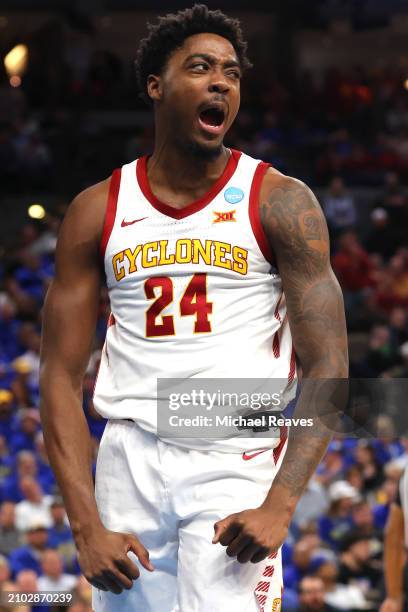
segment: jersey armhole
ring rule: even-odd
[[[111,177],[110,183],[107,203],[102,234],[100,244],[100,254],[103,261],[104,259],[106,249],[113,227],[115,221],[121,176],[121,168],[114,170]]]
[[[257,167],[254,174],[251,187],[249,201],[249,218],[252,230],[257,243],[265,259],[272,265],[274,265],[274,258],[271,250],[263,227],[260,219],[259,208],[259,197],[261,188],[262,180],[266,172],[271,165],[265,162],[260,162]]]

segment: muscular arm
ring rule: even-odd
[[[40,378],[41,400],[41,416],[48,455],[62,493],[79,555],[79,562],[83,573],[89,582],[99,589],[119,593],[132,587],[133,581],[139,577],[139,569],[127,554],[132,551],[147,570],[154,571],[147,550],[135,535],[110,531],[103,526],[97,509],[92,476],[92,451],[89,431],[82,407],[82,385],[92,346],[96,324],[101,276],[99,257],[99,245],[107,199],[108,181],[104,181],[82,193],[72,203],[62,225],[56,251],[56,272],[46,298],[44,307]]]
[[[313,432],[306,427],[290,434],[287,449],[280,468],[261,507],[231,514],[214,524],[214,542],[227,547],[227,555],[236,557],[240,563],[260,561],[279,549],[286,537],[291,518],[299,498],[325,451],[332,436],[330,428],[335,424],[334,414],[327,420],[327,406],[333,414],[333,393],[337,394],[335,410],[341,409],[342,387],[334,380],[348,378],[348,366],[346,330],[343,302],[340,288],[330,266],[328,232],[322,212],[312,192],[301,182],[271,170],[265,175],[260,196],[260,216],[266,235],[275,254],[285,293],[289,323],[297,356],[302,366],[303,376],[301,392],[296,405],[295,416],[301,418],[314,417]],[[316,416],[326,412],[325,424]]]
[[[324,216],[314,195],[302,182],[271,170],[265,176],[260,195],[260,214],[263,227],[275,255],[286,299],[288,318],[296,354],[308,384],[303,384],[296,408],[296,417],[314,417],[313,432],[297,431],[295,436],[290,436],[286,453],[266,501],[275,503],[277,499],[287,504],[288,510],[292,512],[308,481],[323,455],[331,438],[330,433],[316,416],[325,401],[323,388],[315,379],[339,379],[348,377],[347,339],[343,301],[341,291],[330,265],[328,232]]]
[[[40,378],[41,400],[41,414],[45,441],[51,464],[62,492],[74,536],[77,542],[101,524],[95,501],[92,477],[92,456],[90,436],[82,405],[82,383],[92,347],[97,315],[101,277],[98,255],[99,238],[103,223],[103,208],[106,201],[107,181],[82,193],[72,202],[62,225],[57,243],[55,276],[48,291],[44,306]]]

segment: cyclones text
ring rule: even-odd
[[[126,248],[112,256],[112,265],[116,280],[120,281],[126,276],[137,271],[138,267],[147,268],[177,264],[196,264],[203,263],[209,266],[216,266],[230,270],[246,276],[248,266],[247,261],[248,251],[241,247],[224,242],[214,240],[186,239],[177,239],[173,249],[169,248],[168,240],[153,241],[138,245],[134,249]]]

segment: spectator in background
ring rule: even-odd
[[[374,282],[372,276],[372,265],[368,255],[361,245],[355,231],[346,231],[339,237],[338,244],[338,251],[334,256],[332,261],[334,270],[337,276],[343,290],[346,308],[349,310],[354,306],[360,304],[361,300],[360,291],[374,287]]]
[[[41,523],[47,528],[51,527],[52,523],[50,510],[50,506],[53,500],[52,496],[44,495],[40,486],[34,478],[28,477],[23,477],[20,482],[20,487],[24,497],[23,501],[19,502],[16,506],[16,525],[18,529],[22,531],[26,530],[33,521]]]
[[[301,581],[299,585],[299,604],[298,612],[339,612],[339,608],[334,607],[326,603],[324,599],[325,593],[323,580],[316,576],[306,576]]]
[[[373,210],[370,216],[371,228],[365,243],[365,247],[368,253],[373,253],[380,254],[384,260],[388,260],[395,252],[395,244],[400,231],[399,227],[395,228],[390,222],[389,216],[386,210],[383,208],[378,207]]]
[[[20,531],[15,527],[15,504],[12,502],[6,501],[2,503],[0,510],[0,553],[4,555],[8,555],[22,544],[22,536]]]
[[[41,556],[48,545],[48,533],[45,525],[37,522],[33,522],[26,528],[25,535],[26,543],[22,546],[14,550],[10,555],[10,565],[14,578],[22,569],[32,569],[37,575],[41,575],[42,571],[41,564]]]
[[[320,517],[318,524],[319,534],[321,539],[336,550],[345,534],[350,530],[352,524],[351,513],[352,508],[355,503],[360,501],[361,497],[356,489],[350,485],[347,481],[342,480],[334,483],[329,487],[329,492],[330,505],[327,514]]]
[[[372,559],[372,552],[370,544],[370,536],[361,532],[358,528],[350,531],[345,537],[341,544],[341,551],[338,581],[342,583],[357,585],[366,597],[370,598],[370,591],[378,588],[380,579],[382,574],[381,569],[381,564]]]
[[[49,546],[56,549],[64,561],[65,570],[71,573],[78,574],[80,570],[77,558],[77,555],[71,529],[68,523],[62,496],[56,496],[53,501],[50,507],[51,515],[53,523],[49,531]]]
[[[365,440],[360,440],[354,451],[354,457],[356,465],[360,467],[361,472],[364,484],[363,487],[363,492],[368,493],[381,485],[383,478],[381,467],[376,457],[374,448]]]
[[[324,595],[324,601],[328,604],[340,609],[349,612],[356,610],[369,610],[373,612],[376,610],[376,606],[370,607],[367,600],[358,586],[354,585],[345,585],[339,582],[339,569],[336,561],[323,560],[315,571],[315,575],[323,581],[325,594]]]
[[[40,422],[39,411],[34,408],[23,408],[25,409],[20,409],[18,413],[19,425],[18,429],[11,437],[9,445],[13,452],[15,453],[21,450],[29,450],[34,451],[35,447],[35,437],[40,427]]]
[[[29,569],[25,570],[21,570],[17,575],[15,580],[16,584],[20,590],[20,591],[25,592],[37,592],[38,590],[37,574],[32,570]]]
[[[327,487],[336,480],[342,477],[344,466],[344,454],[342,450],[341,442],[337,440],[332,440],[329,445],[326,453],[317,469],[316,477],[320,483]]]
[[[327,192],[322,200],[323,209],[328,223],[329,229],[333,237],[336,238],[340,232],[353,228],[356,223],[357,217],[353,197],[346,191],[343,179],[338,176],[332,179]]]
[[[19,337],[26,351],[15,359],[12,364],[18,376],[12,386],[18,402],[20,406],[31,407],[29,406],[38,405],[39,399],[39,366],[40,344],[40,337],[34,325],[27,323],[22,326],[19,331]]]
[[[293,550],[291,563],[284,570],[284,577],[283,579],[285,588],[296,589],[299,582],[306,574],[311,572],[312,560],[318,549],[319,539],[313,536],[305,535],[298,540],[295,544]]]
[[[399,210],[404,211],[408,205],[408,200],[400,181],[399,175],[395,171],[386,172],[385,179],[385,184],[381,200],[383,206],[384,206],[391,211]]]
[[[3,593],[19,593],[20,591],[19,587],[13,581],[8,581],[3,584]],[[27,605],[17,605],[12,608],[13,612],[32,612],[32,607]],[[10,607],[0,607],[0,612],[9,612]]]
[[[11,579],[10,578],[11,573],[9,563],[6,557],[2,555],[0,555],[0,592],[3,592],[4,584]]]
[[[368,352],[364,360],[360,365],[361,375],[374,378],[379,376],[398,362],[398,356],[392,341],[390,329],[387,325],[374,325],[370,333]]]
[[[328,507],[327,493],[324,487],[314,475],[309,481],[305,490],[297,505],[295,512],[292,518],[292,522],[301,528],[318,519],[318,517],[325,513]]]
[[[399,348],[402,344],[408,341],[408,309],[401,307],[395,307],[390,314],[389,322],[391,334],[392,341],[395,347]]]
[[[21,570],[16,577],[16,584],[21,593],[35,593],[40,590],[37,575],[34,571],[29,569],[30,570]],[[32,605],[30,608],[31,612],[49,612],[50,609],[50,605]]]
[[[406,342],[399,348],[399,353],[401,357],[402,363],[390,369],[385,373],[386,377],[397,378],[408,378],[408,342]]]
[[[17,419],[13,411],[14,400],[14,396],[12,392],[8,389],[0,389],[0,434],[4,436],[8,441],[17,425]]]
[[[44,484],[42,479],[38,472],[38,467],[34,452],[27,450],[22,450],[17,454],[16,467],[12,474],[5,479],[3,486],[3,498],[9,500],[16,502],[22,501],[23,495],[20,489],[20,482],[22,478],[27,476],[38,480],[40,486]]]
[[[5,478],[8,477],[12,469],[13,459],[10,453],[5,436],[0,434],[0,486],[2,482],[3,483]],[[0,500],[1,498],[1,485],[0,487]]]
[[[68,592],[73,590],[77,583],[77,577],[70,574],[63,573],[63,562],[61,557],[56,550],[49,549],[44,552],[41,559],[42,571],[42,575],[38,580],[39,589],[42,591],[53,591]]]

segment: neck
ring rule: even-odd
[[[212,156],[201,156],[197,151],[196,155],[187,145],[184,149],[160,138],[156,138],[154,150],[148,164],[148,174],[150,182],[157,186],[163,186],[187,194],[203,187],[216,180],[222,173],[230,156],[229,150],[222,145],[219,151]]]

